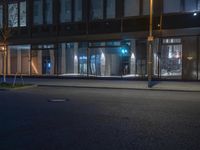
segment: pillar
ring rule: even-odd
[[[78,74],[78,43],[74,43],[74,74]]]
[[[42,51],[40,50],[36,52],[38,53],[37,59],[37,63],[38,73],[40,75],[42,75]]]
[[[101,66],[101,76],[105,76],[105,64],[106,66],[105,60],[106,62],[105,55],[105,48],[102,48],[100,57],[102,58],[100,58],[101,64],[100,68]]]
[[[3,73],[3,55],[4,54],[0,53],[0,75],[4,74]]]
[[[131,42],[131,51],[130,66],[130,74],[132,75],[136,75],[136,40],[133,39]]]
[[[65,74],[66,72],[66,45],[67,44],[63,43],[61,45],[61,74]]]
[[[17,73],[20,74],[21,74],[22,69],[21,71],[22,67],[20,66],[22,66],[21,62],[22,64],[21,53],[21,49],[17,49]]]
[[[51,64],[50,75],[54,75],[55,62],[54,51],[55,50],[49,50],[50,54],[50,62]]]
[[[11,62],[10,57],[11,57],[10,53],[10,49],[11,48],[7,47],[7,74],[10,75],[11,71]]]

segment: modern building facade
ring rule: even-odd
[[[149,0],[7,0],[4,4],[2,0],[0,2],[0,29],[6,22],[10,29],[10,33],[8,43],[6,71],[8,75],[20,74],[34,76],[42,75],[47,76],[101,77],[140,78],[147,78],[147,41],[149,25]],[[153,77],[157,79],[196,80],[200,80],[200,0],[154,0],[153,23],[153,34],[154,36],[152,61],[153,59]],[[3,74],[3,55],[0,53],[0,74]]]

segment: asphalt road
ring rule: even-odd
[[[40,87],[31,89],[12,91],[0,91],[0,150],[174,150],[200,150],[200,93],[194,92],[169,92],[153,91],[131,90],[112,90],[76,88],[55,88]],[[61,99],[68,99],[64,102],[51,102],[52,99],[60,100]]]

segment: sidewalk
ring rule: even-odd
[[[147,85],[147,81],[134,81],[114,80],[97,80],[91,79],[93,80],[83,79],[51,79],[29,78],[25,78],[24,81],[27,84],[35,84],[39,86],[59,87],[66,87],[85,88],[93,88],[112,89],[121,89],[140,90],[148,90],[167,91],[181,91],[196,92],[200,92],[200,82],[189,82],[165,81],[157,81],[152,88],[148,88]],[[21,82],[19,78],[17,82]],[[11,78],[10,81],[11,83]]]

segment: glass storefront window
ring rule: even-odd
[[[20,27],[22,27],[26,26],[26,1],[22,1],[24,2],[20,2]]]
[[[0,28],[4,27],[3,26],[3,7],[4,6],[0,5]]]
[[[115,18],[115,14],[116,8],[115,10],[116,6],[116,0],[107,0],[106,9],[106,18]]]
[[[8,4],[8,23],[9,27],[18,27],[18,4],[16,3],[11,3],[13,4]]]
[[[161,54],[161,60],[160,64],[161,68],[161,76],[164,78],[181,79],[182,75],[182,44],[176,43],[170,43],[162,45]]]
[[[171,13],[180,12],[181,8],[181,0],[165,0],[163,1],[164,9],[164,13]]]
[[[32,49],[31,58],[31,71],[32,75],[55,75],[57,71],[57,52],[54,48],[50,48],[52,47],[47,45],[42,45],[42,47],[43,48],[39,49],[39,45],[38,45],[36,50]]]
[[[53,14],[52,0],[45,0],[45,4],[43,5],[45,5],[45,9],[44,13],[45,15],[44,20],[45,24],[52,24],[52,19],[53,17],[52,12]]]
[[[92,20],[103,19],[103,0],[97,0],[99,1],[95,0],[91,0],[91,18]]]
[[[33,16],[33,21],[34,25],[39,25],[43,24],[43,11],[42,7],[43,9],[43,4],[42,0],[34,0]]]
[[[10,55],[8,56],[11,58],[7,59],[10,61],[10,71],[8,71],[12,74],[14,74],[18,73],[16,74],[30,75],[30,45],[17,45],[15,46],[9,46]]]
[[[70,22],[72,21],[72,6],[71,8],[72,4],[72,1],[70,0],[60,0],[60,21],[61,23]]]
[[[88,62],[87,58],[88,60],[87,55],[87,49],[84,45],[80,45],[79,47],[78,54],[78,73],[81,75],[87,75],[88,66],[87,63]]]
[[[75,4],[74,8],[75,6],[74,13],[74,20],[77,21],[82,21],[82,0],[75,0]]]
[[[125,17],[132,16],[139,16],[140,5],[138,4],[140,4],[140,0],[125,0],[124,3],[124,15]]]

